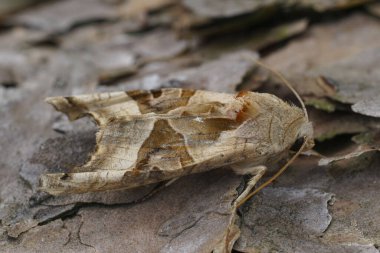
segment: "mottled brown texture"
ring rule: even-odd
[[[141,171],[156,171],[167,170],[167,166],[161,168],[162,160],[166,160],[167,164],[177,163],[181,168],[185,168],[189,165],[193,163],[192,157],[188,154],[184,136],[174,130],[166,120],[161,119],[156,121],[148,138],[144,142],[140,148],[134,170],[138,173]]]
[[[185,90],[177,89],[166,89],[168,90],[163,90],[143,91],[139,90],[126,92],[128,96],[132,98],[136,101],[138,106],[141,113],[144,114],[151,112],[159,114],[163,114],[168,112],[178,107],[187,106],[188,101],[195,91],[189,89]]]
[[[57,194],[112,190],[135,187],[171,179],[188,174],[202,172],[224,166],[236,164],[244,164],[248,174],[251,167],[276,161],[289,149],[296,139],[306,135],[311,139],[310,124],[301,110],[284,102],[273,95],[248,92],[244,92],[237,95],[197,90],[167,88],[160,91],[137,91],[106,93],[68,97],[56,97],[47,99],[56,109],[68,114],[69,118],[74,119],[90,114],[100,127],[97,137],[97,146],[89,161],[82,166],[75,167],[71,173],[48,174],[41,177],[42,189],[50,193]]]

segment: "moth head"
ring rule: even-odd
[[[244,92],[240,92],[237,96],[238,99],[242,99],[244,103],[243,109],[237,114],[237,119],[247,120],[245,125],[239,130],[239,135],[252,139],[252,141],[268,142],[272,147],[276,151],[289,149],[298,139],[301,144],[306,141],[304,148],[306,150],[313,148],[313,130],[312,125],[307,116],[301,108],[290,104],[273,95],[264,93]]]
[[[304,151],[310,150],[314,147],[313,130],[312,122],[306,121],[301,126],[298,133],[297,140],[301,140],[304,142],[306,142],[304,149]]]
[[[306,151],[311,150],[314,146],[313,132],[312,123],[310,122],[304,122],[300,127],[298,133],[296,137],[296,141],[293,144],[290,149],[293,151],[297,152],[303,146],[304,146],[302,150],[302,151]]]
[[[310,150],[314,146],[313,137],[313,129],[312,125],[305,116],[300,108],[283,102],[281,108],[277,108],[276,112],[269,121],[269,129],[271,129],[271,142],[278,144],[281,150],[286,150],[290,149],[294,151],[298,151],[302,147],[303,151]]]

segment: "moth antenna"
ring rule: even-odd
[[[307,144],[308,138],[307,136],[304,136],[304,140],[303,143],[299,149],[285,165],[279,170],[269,179],[257,188],[252,192],[246,196],[238,203],[237,204],[237,209],[241,206],[248,200],[279,177],[294,161],[301,153]],[[255,63],[264,68],[268,70],[277,76],[292,92],[298,100],[300,103],[304,113],[306,120],[309,121],[308,115],[305,104],[298,93],[293,87],[286,79],[281,73],[271,68],[258,60],[252,59]]]
[[[301,105],[302,108],[305,116],[306,120],[309,121],[308,113],[307,112],[306,107],[303,101],[298,93],[293,87],[287,79],[279,72],[273,69],[261,62],[257,60],[251,59],[255,61],[255,63],[271,72],[281,80],[291,91],[295,96]]]

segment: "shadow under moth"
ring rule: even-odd
[[[142,90],[84,95],[65,97],[49,97],[46,101],[73,120],[86,116],[91,116],[99,127],[96,137],[96,148],[88,162],[81,166],[75,167],[68,173],[54,173],[42,175],[40,182],[41,189],[53,195],[124,189],[175,179],[189,174],[202,172],[227,166],[239,174],[249,174],[253,176],[246,190],[247,193],[264,173],[266,167],[278,161],[286,154],[297,139],[304,138],[304,143],[299,152],[312,148],[312,127],[305,110],[290,104],[271,94],[244,91],[236,94],[230,94],[207,91],[176,88],[164,88],[164,89],[148,91]],[[242,204],[248,197],[239,200]]]

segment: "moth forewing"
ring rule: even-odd
[[[52,194],[77,193],[131,188],[227,166],[238,168],[240,174],[252,173],[251,167],[270,163],[284,155],[298,138],[303,136],[309,122],[300,108],[289,105],[274,95],[251,92],[241,92],[235,95],[198,90],[169,88],[153,91],[134,91],[51,98],[47,100],[58,110],[67,114],[71,120],[88,115],[92,117],[99,126],[96,150],[86,164],[73,168],[71,172],[47,174],[41,177],[41,189]]]

